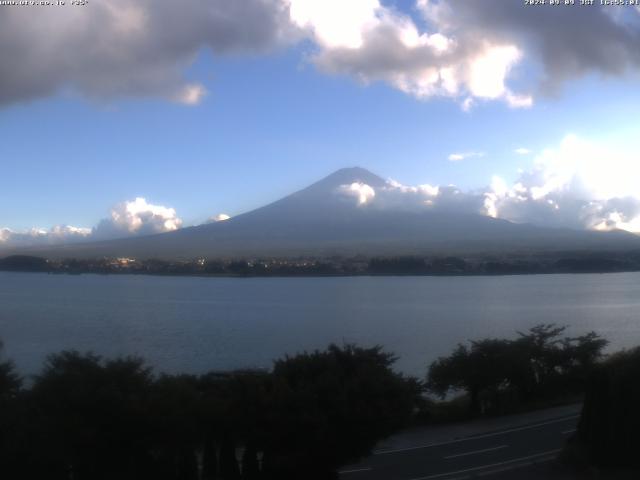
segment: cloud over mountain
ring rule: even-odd
[[[207,223],[218,222],[229,220],[232,217],[227,214],[223,213],[221,213],[210,217],[207,221]]]
[[[360,182],[354,182],[354,183],[342,185],[338,188],[338,191],[341,195],[357,199],[358,205],[363,205],[369,202],[374,199],[375,195],[375,189],[371,186],[367,184]]]
[[[335,191],[337,195],[353,198],[359,207],[402,212],[410,211],[417,212],[428,210],[443,212],[486,214],[484,203],[485,194],[481,191],[475,192],[464,192],[454,185],[434,186],[427,184],[414,186],[404,185],[392,180],[388,180],[385,186],[375,188],[367,184],[359,183],[342,186]]]
[[[640,198],[635,181],[640,171],[636,161],[632,156],[613,147],[597,144],[572,135],[567,135],[557,147],[545,150],[536,159],[533,168],[520,174],[519,178],[509,187],[499,178],[495,178],[486,195],[487,214],[518,222],[527,222],[544,225],[606,230],[617,228],[640,233]]]
[[[355,198],[357,206],[400,211],[413,211],[430,210],[443,212],[479,214],[521,223],[529,223],[541,226],[594,230],[606,230],[621,229],[640,234],[640,196],[635,183],[640,173],[640,168],[630,156],[611,147],[591,142],[568,134],[557,147],[547,149],[537,156],[531,169],[521,172],[516,180],[509,186],[502,178],[495,176],[489,186],[471,191],[464,191],[453,185],[440,186],[426,185],[409,186],[390,180],[385,186],[375,188],[365,184],[344,185],[335,192],[340,195]]]

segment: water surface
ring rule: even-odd
[[[510,337],[542,321],[571,326],[567,333],[574,335],[594,330],[610,340],[614,349],[640,344],[640,273],[482,277],[213,278],[118,275],[58,275],[0,272],[0,336],[5,342],[5,354],[13,359],[22,373],[36,373],[46,355],[67,348],[107,355],[141,355],[159,371],[200,373],[212,369],[269,368],[274,358],[308,349],[323,348],[331,342],[354,342],[365,346],[381,344],[398,355],[397,369],[422,377],[430,361],[449,352],[458,342],[485,337]]]

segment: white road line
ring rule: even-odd
[[[355,469],[339,471],[338,473],[341,474],[347,474],[360,472],[371,471],[372,469],[371,467],[367,467],[365,468]]]
[[[450,476],[462,474],[495,467],[507,465],[534,459],[557,453],[562,449],[556,449],[542,453],[514,459],[502,462],[475,467],[462,470],[442,473],[433,475],[414,478],[410,480],[428,480]]]
[[[564,435],[570,434],[576,432],[576,429],[572,429],[570,430],[562,431],[561,433]]]
[[[506,448],[509,446],[507,445],[503,445],[499,446],[490,448],[468,452],[457,454],[446,456],[443,458],[447,459],[451,459],[466,456],[493,451],[501,449]]]
[[[574,415],[540,423],[523,426],[497,432],[461,438],[449,441],[422,445],[403,448],[386,450],[381,450],[373,452],[373,455],[381,455],[402,452],[447,445],[452,444],[497,436],[518,431],[536,428],[556,423],[564,422],[573,419],[579,418],[579,415]]]

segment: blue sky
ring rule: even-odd
[[[193,105],[184,105],[154,91],[96,93],[69,77],[44,94],[23,94],[0,105],[0,226],[17,232],[36,227],[50,228],[55,225],[94,226],[117,204],[142,196],[148,203],[174,208],[184,225],[198,224],[221,211],[232,216],[272,201],[343,167],[358,165],[407,185],[455,185],[463,191],[485,191],[497,175],[509,186],[517,182],[523,171],[534,171],[542,151],[558,149],[569,133],[607,149],[613,145],[625,155],[636,155],[640,134],[637,114],[640,98],[637,63],[613,71],[591,65],[578,74],[563,75],[555,92],[538,88],[532,77],[540,76],[541,60],[527,54],[527,44],[514,43],[524,54],[509,69],[505,79],[509,89],[533,95],[532,105],[516,109],[499,95],[492,97],[465,93],[420,95],[402,90],[384,75],[319,66],[318,52],[333,53],[334,45],[321,39],[318,26],[314,37],[258,51],[216,52],[212,46],[196,45],[188,61],[179,64],[181,75],[208,91]],[[421,28],[412,2],[401,2],[394,14],[408,16]],[[10,61],[28,61],[0,58],[0,70],[14,68]],[[460,161],[449,161],[450,154],[475,153]],[[520,147],[532,151],[524,156],[514,152]],[[473,99],[473,105],[465,110],[464,99]]]

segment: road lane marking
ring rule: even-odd
[[[556,449],[536,454],[496,463],[455,471],[448,472],[432,475],[414,478],[409,480],[428,480],[467,473],[490,468],[512,464],[546,456],[560,452],[562,449]]]
[[[452,444],[497,436],[509,433],[531,429],[556,423],[559,423],[578,418],[581,415],[574,415],[565,417],[541,423],[523,426],[501,431],[456,439],[444,442],[440,442],[416,446],[386,450],[381,450],[373,452],[373,455],[381,455],[415,450],[447,445]]]
[[[368,467],[364,468],[354,469],[348,470],[344,470],[337,472],[340,474],[345,474],[356,473],[360,472],[371,471],[372,469],[371,467]]]
[[[447,459],[451,459],[466,456],[493,451],[501,449],[506,448],[509,446],[507,445],[503,445],[495,447],[494,447],[468,452],[457,454],[446,456],[443,458]]]
[[[576,432],[576,429],[572,429],[570,430],[562,431],[561,434],[565,435],[570,434]]]

